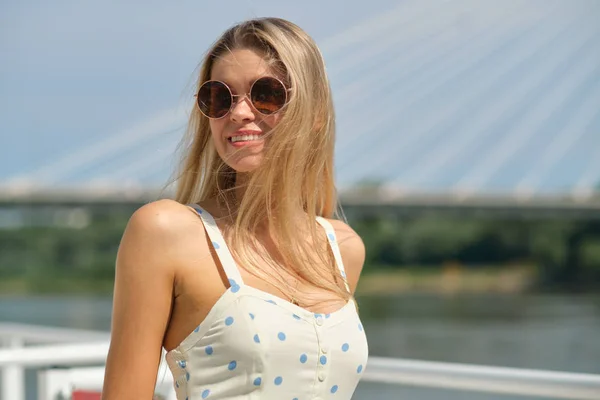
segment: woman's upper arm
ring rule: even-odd
[[[111,331],[111,341],[106,366],[103,393],[103,400],[126,399],[139,399],[150,400],[153,396],[164,336],[169,320],[172,304],[176,257],[174,246],[170,246],[173,235],[170,215],[176,206],[159,202],[143,206],[133,214],[123,235],[117,256]]]

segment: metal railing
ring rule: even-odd
[[[109,333],[77,329],[70,329],[2,322],[0,326],[0,360],[9,360],[16,357],[24,360],[28,351],[41,350],[37,354],[39,361],[46,360],[46,362],[36,364],[38,368],[62,364],[60,362],[52,362],[57,355],[62,356],[60,352],[56,354],[55,345],[62,343],[67,344],[98,341],[108,343]],[[1,381],[0,392],[0,400],[25,400],[25,388],[24,369],[30,365],[25,365],[17,360],[16,362],[0,362]],[[101,358],[97,353],[90,363],[104,363],[106,356],[106,349],[104,354]],[[48,345],[55,350],[48,352],[48,348],[40,345]]]
[[[600,375],[548,371],[447,363],[376,357],[371,357],[363,377],[364,381],[388,383],[415,386],[529,396],[541,396],[560,399],[600,399]],[[52,367],[96,366],[101,368],[79,370],[80,374],[73,375],[85,380],[87,388],[99,390],[102,385],[103,368],[109,344],[106,333],[18,325],[4,326],[0,323],[0,338],[12,346],[6,349],[0,349],[0,369],[3,375],[2,399],[24,400],[24,385],[23,372],[24,368],[46,369]],[[26,346],[27,342],[51,342],[50,338],[63,344]],[[159,381],[170,382],[170,377],[162,368],[159,374]],[[67,343],[75,340],[79,342],[87,339],[96,343]],[[47,382],[51,374],[42,375]],[[39,400],[49,400],[47,396]],[[48,387],[48,382],[43,384]]]

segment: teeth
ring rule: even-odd
[[[258,140],[261,138],[260,135],[242,135],[238,136],[234,136],[229,139],[232,143],[234,143],[240,141],[251,141]]]

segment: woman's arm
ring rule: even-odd
[[[160,201],[143,206],[133,214],[124,233],[117,256],[110,347],[107,359],[102,400],[138,399],[149,400],[153,397],[164,335],[168,325],[171,310],[178,246],[174,245],[176,234],[172,216],[175,206],[167,201]]]

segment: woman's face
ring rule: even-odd
[[[240,95],[235,97],[231,112],[221,119],[210,119],[210,125],[213,142],[218,153],[225,163],[238,172],[249,172],[257,168],[262,161],[265,144],[265,134],[275,127],[280,118],[280,113],[266,116],[258,112],[252,105],[247,95],[254,81],[265,76],[275,76],[270,69],[260,53],[247,49],[235,49],[218,57],[213,66],[210,79],[221,81],[228,85],[233,95]]]

